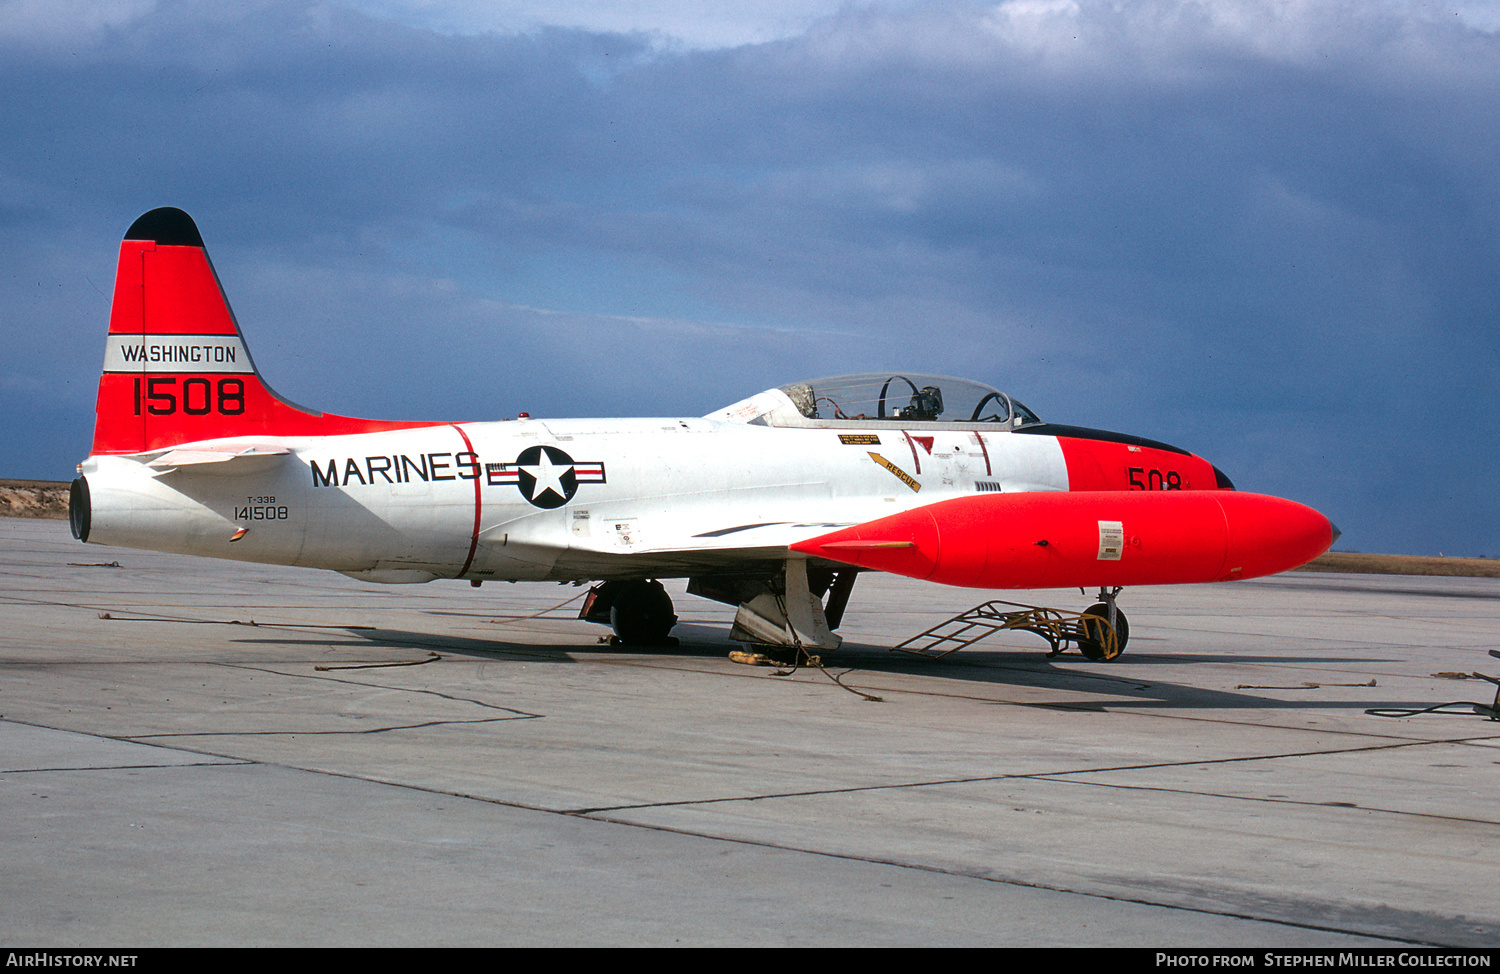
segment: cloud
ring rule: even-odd
[[[653,0],[644,3],[627,0],[544,0],[527,3],[496,3],[485,0],[344,0],[347,6],[377,18],[451,34],[521,33],[556,28],[602,33],[648,35],[678,49],[707,49],[740,46],[796,37],[813,24],[849,6],[903,7],[907,2],[868,0],[764,0],[753,5],[725,0]]]
[[[62,46],[78,43],[97,43],[108,31],[144,18],[154,11],[157,0],[4,0],[0,5],[0,39],[40,46]]]

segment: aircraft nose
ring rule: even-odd
[[[1332,534],[1332,539],[1330,542],[1330,546],[1338,541],[1342,533],[1340,529],[1329,519],[1329,524]]]

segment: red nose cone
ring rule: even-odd
[[[1112,491],[991,494],[951,499],[797,543],[792,550],[848,564],[955,585],[986,588],[1029,588],[1190,583],[1257,577],[1298,567],[1325,551],[1335,538],[1331,523],[1315,510],[1281,498],[1227,491]]]
[[[1329,549],[1337,536],[1337,531],[1325,516],[1313,509],[1289,500],[1262,495],[1223,492],[1215,496],[1224,509],[1229,531],[1229,555],[1226,578],[1250,578],[1279,573],[1306,564]]]

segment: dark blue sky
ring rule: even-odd
[[[397,2],[12,0],[0,6],[0,254],[7,272],[0,293],[0,476],[66,479],[87,451],[118,239],[141,211],[176,204],[195,216],[260,368],[285,397],[324,410],[389,418],[469,420],[509,416],[698,415],[783,381],[845,371],[900,369],[970,376],[1008,390],[1050,421],[1117,429],[1175,443],[1210,458],[1244,489],[1287,496],[1327,512],[1353,550],[1500,556],[1500,166],[1500,17],[1489,3],[1260,2],[771,3],[747,14],[743,4]]]

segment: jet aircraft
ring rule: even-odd
[[[677,616],[659,578],[688,578],[688,592],[738,607],[732,638],[775,647],[831,650],[857,573],[871,570],[983,589],[1099,587],[1101,603],[1087,611],[1113,628],[1078,629],[1076,642],[1090,658],[1114,658],[1129,632],[1114,597],[1123,586],[1235,580],[1285,571],[1324,553],[1338,534],[1324,515],[1289,500],[1238,491],[1218,468],[1186,450],[1136,436],[1048,423],[1004,392],[962,379],[897,372],[815,378],[764,391],[702,418],[398,422],[345,417],[294,406],[262,381],[191,217],[177,208],[158,208],[139,217],[121,243],[91,450],[70,490],[70,529],[83,542],[333,570],[366,582],[411,583],[444,579],[594,583],[581,617],[611,625],[622,643],[666,643]]]

